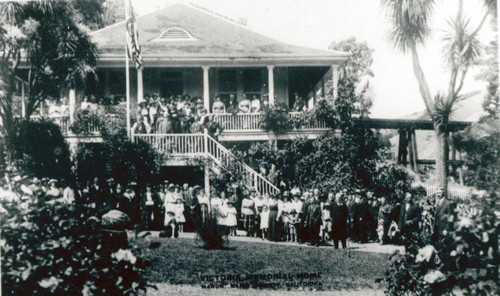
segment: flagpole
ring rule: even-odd
[[[131,121],[130,102],[130,86],[129,77],[130,79],[129,66],[128,48],[127,39],[127,30],[125,30],[125,61],[126,83],[126,119],[127,131],[127,135],[130,140],[131,136]],[[125,7],[125,17],[129,16],[128,15],[128,9],[129,9],[127,1],[126,0]]]

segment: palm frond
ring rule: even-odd
[[[437,126],[440,131],[444,132],[448,130],[448,124],[451,117],[453,113],[456,109],[456,104],[465,98],[462,96],[449,97],[439,92],[434,98],[434,110],[431,116],[434,122]]]
[[[460,68],[469,66],[476,61],[480,54],[482,49],[482,45],[478,39],[476,34],[473,35],[469,28],[470,21],[463,17],[448,21],[449,28],[443,38],[444,43],[443,52],[443,58],[444,62],[454,68]]]
[[[24,11],[22,4],[22,3],[11,1],[4,3],[0,3],[0,21],[3,23],[13,24],[19,20],[19,17]]]
[[[429,20],[434,4],[434,0],[382,0],[382,5],[386,8],[387,16],[393,23],[393,30],[391,33],[393,40],[395,46],[404,52],[415,45],[423,44],[429,35],[430,33]]]
[[[498,15],[497,14],[497,0],[483,0],[483,4],[486,9],[494,16]]]

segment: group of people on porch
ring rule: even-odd
[[[224,98],[220,95],[216,95],[212,101],[211,110],[207,109],[202,98],[183,95],[171,96],[167,98],[155,94],[151,95],[147,94],[144,96],[144,100],[139,102],[136,113],[136,121],[133,126],[134,133],[157,133],[161,134],[180,133],[197,133],[203,130],[203,126],[206,126],[207,121],[212,121],[215,126],[214,116],[221,114],[246,114],[266,112],[270,107],[267,93],[263,95],[261,99],[257,94],[248,95],[242,94],[239,98],[234,93]],[[303,111],[305,107],[304,100],[296,94],[295,96],[293,110],[296,111]],[[212,127],[215,131],[217,128]]]

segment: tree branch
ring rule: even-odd
[[[433,117],[434,106],[431,94],[427,81],[420,64],[418,53],[416,48],[416,44],[412,41],[410,44],[410,49],[412,54],[413,70],[414,74],[417,79],[418,84],[420,93],[424,101],[427,110],[432,119]]]
[[[489,13],[490,12],[486,11],[480,23],[476,29],[477,30],[475,30],[471,33],[470,38],[472,38],[479,33],[480,30],[484,24],[486,20]]]
[[[454,96],[457,97],[462,88],[464,84],[465,77],[467,73],[468,69],[468,67],[467,67],[461,72],[462,74],[459,85],[458,86],[456,90],[454,90]]]

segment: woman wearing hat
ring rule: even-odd
[[[269,230],[269,240],[274,241],[280,241],[281,237],[281,232],[279,226],[279,220],[278,207],[279,195],[271,195],[269,199],[268,198],[269,218],[269,224],[268,222]]]
[[[170,211],[174,212],[175,214],[175,206],[177,197],[175,191],[175,184],[172,184],[172,183],[168,185],[168,191],[165,195],[164,205],[165,211],[165,212]]]

